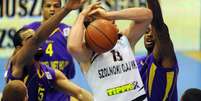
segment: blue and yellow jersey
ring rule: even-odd
[[[75,74],[75,70],[72,56],[69,53],[67,49],[67,39],[68,33],[71,27],[71,26],[66,25],[62,23],[60,23],[57,28],[56,28],[45,42],[43,42],[40,48],[42,48],[43,52],[43,54],[40,60],[42,63],[47,65],[51,67],[51,68],[58,69],[64,73],[69,79],[73,78]],[[26,25],[23,27],[30,29],[37,30],[41,24],[41,22],[34,22],[28,25]]]
[[[55,72],[52,68],[45,66],[47,65],[40,64],[39,68],[38,66],[37,68],[35,64],[29,67],[25,67],[24,71],[23,76],[22,78],[17,78],[13,76],[12,77],[11,65],[8,70],[7,77],[8,81],[11,80],[19,80],[24,81],[25,85],[26,84],[28,91],[29,101],[65,101],[63,100],[56,100],[61,98],[57,97],[57,94],[54,93],[56,89],[54,85],[56,79]],[[67,101],[69,101],[68,99]],[[52,99],[53,98],[55,99]]]
[[[145,86],[145,90],[146,90],[149,101],[178,101],[177,88],[177,84],[178,68],[178,64],[176,64],[171,68],[164,68],[155,61],[154,58],[153,54],[148,55],[150,56],[137,57],[136,60],[143,82]]]

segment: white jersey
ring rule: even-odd
[[[130,44],[126,36],[122,36],[117,42],[117,43],[113,49],[100,55],[96,56],[93,57],[91,66],[90,67],[88,71],[85,75],[88,82],[92,90],[94,97],[95,101],[134,101],[140,98],[144,98],[146,100],[144,87],[138,70]]]

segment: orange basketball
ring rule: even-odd
[[[111,21],[106,20],[102,19],[98,19],[96,20],[91,23],[90,24],[87,28],[85,38],[87,45],[90,49],[97,53],[101,53],[111,50],[115,45],[118,39],[118,31],[115,25],[111,23]]]

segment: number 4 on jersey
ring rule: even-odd
[[[54,52],[53,53],[53,48],[52,43],[49,43],[46,49],[45,53],[49,55],[51,57],[52,56]]]

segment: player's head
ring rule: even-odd
[[[52,16],[60,9],[61,9],[61,0],[41,0],[43,1],[42,4],[42,11],[43,19],[44,21],[48,19]]]
[[[2,101],[28,101],[28,94],[27,89],[25,85],[22,81],[18,80],[12,80],[14,81],[9,81],[7,85],[5,87],[3,91],[2,97]]]
[[[155,42],[155,36],[154,32],[156,31],[154,31],[152,26],[150,24],[148,28],[147,29],[147,30],[144,35],[144,43],[146,50],[147,48],[148,53],[151,53],[153,50]]]
[[[29,38],[33,37],[33,36],[35,33],[33,30],[24,28],[22,28],[18,30],[15,34],[13,38],[13,43],[16,49],[17,50],[18,50],[26,43]],[[42,49],[39,48],[36,54],[35,55],[35,59],[38,60],[42,55],[43,54]]]
[[[22,28],[18,30],[15,34],[13,38],[13,43],[15,47],[16,48],[20,48],[22,45],[23,47],[23,45],[27,40],[27,39],[31,38],[34,34],[35,32],[33,30],[24,28]]]
[[[200,101],[201,97],[201,90],[196,88],[189,88],[191,89],[187,89],[184,93],[181,98],[181,101]]]

